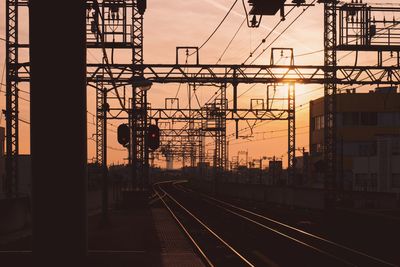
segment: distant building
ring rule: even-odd
[[[285,183],[286,182],[283,178],[283,167],[282,160],[278,160],[274,159],[269,161],[268,170],[268,177],[267,184],[272,185],[281,185]]]
[[[18,155],[18,194],[21,195],[26,196],[31,194],[32,185],[31,170],[31,155]],[[6,181],[5,160],[5,128],[0,126],[0,198],[6,196]]]
[[[6,189],[5,188],[5,129],[4,127],[0,127],[0,199],[2,194],[4,194]]]
[[[31,155],[19,155],[18,158],[18,191],[19,195],[24,196],[31,196],[32,186],[31,163]]]
[[[395,87],[378,88],[368,93],[355,93],[354,89],[337,95],[337,129],[338,183],[342,184],[344,188],[360,191],[387,192],[400,192],[400,94]],[[310,102],[310,154],[311,180],[316,184],[322,185],[322,175],[324,167],[323,159],[324,137],[324,97]]]

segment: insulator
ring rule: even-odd
[[[297,5],[298,6],[302,5],[300,4],[304,4],[307,2],[304,0],[292,0],[292,3]]]
[[[251,26],[254,27],[258,26],[257,25],[257,19],[255,15],[253,15],[251,22]]]
[[[370,37],[372,37],[376,35],[376,26],[377,25],[373,24],[371,25],[370,26]]]
[[[91,22],[91,32],[94,34],[98,33],[97,32],[97,26],[94,20],[92,21]]]

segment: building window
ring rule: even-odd
[[[357,112],[344,112],[343,115],[343,125],[346,126],[352,126],[359,125],[359,113]]]
[[[317,144],[312,144],[310,148],[311,149],[311,153],[314,154],[316,153],[316,150]]]
[[[311,147],[311,152],[312,154],[321,153],[323,152],[323,145],[321,144],[312,144]]]
[[[312,129],[313,130],[320,130],[324,128],[324,117],[323,115],[321,116],[317,116],[313,118]]]
[[[371,142],[373,143],[363,143],[359,145],[359,156],[375,156],[377,153],[377,146],[376,142]]]
[[[362,112],[361,115],[361,124],[364,125],[370,126],[375,125],[377,125],[377,120],[378,122],[377,116],[377,112]]]
[[[315,131],[315,118],[313,118],[310,120],[311,126],[311,131]]]
[[[392,176],[392,187],[396,188],[400,188],[400,173],[393,173]]]
[[[323,153],[323,145],[321,144],[317,144],[317,150],[316,148],[317,152],[318,153]]]
[[[393,140],[392,145],[392,155],[400,155],[400,140]]]
[[[355,178],[354,189],[357,191],[377,191],[377,174],[375,173],[371,174],[370,176],[366,173],[357,173],[359,174],[355,174]]]

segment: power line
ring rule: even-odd
[[[324,52],[324,49],[320,49],[322,50],[318,50],[314,51],[301,54],[295,55],[296,59],[298,57],[300,57],[316,54],[322,52]]]
[[[211,34],[202,44],[198,49],[200,50],[203,46],[204,47],[207,43],[213,36],[217,31],[226,19],[236,4],[238,0],[235,0],[235,1],[230,8],[226,14],[218,25]],[[196,52],[193,52],[193,53],[188,56],[190,56],[194,54]]]
[[[263,53],[279,39],[294,23],[317,1],[315,0],[313,0],[313,1],[310,5],[303,9],[303,11],[287,26],[272,42],[265,48],[262,51],[250,64],[253,64]]]
[[[225,54],[232,43],[233,41],[236,37],[239,32],[244,24],[244,23],[247,19],[245,18],[242,22],[233,36],[229,42],[221,55],[216,63],[217,65],[222,59],[222,58]]]
[[[266,41],[266,40],[276,29],[283,21],[282,18],[270,31],[267,36],[263,38],[259,44],[249,55],[242,64],[245,64],[252,56]],[[286,15],[286,16],[290,14],[294,9],[296,7],[292,7]],[[247,16],[247,13],[246,14]]]
[[[233,145],[232,146],[246,143],[255,142],[263,141],[273,139],[277,139],[285,137],[287,137],[287,135],[279,135],[281,136],[277,136],[265,138],[254,140],[249,140],[237,143],[231,144],[229,145]],[[308,132],[307,130],[306,132],[296,133],[296,135],[300,135],[307,134]]]

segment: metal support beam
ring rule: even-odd
[[[326,197],[327,205],[331,205],[335,199],[336,182],[337,168],[337,143],[336,120],[336,105],[337,83],[335,82],[337,79],[337,54],[336,49],[337,41],[336,16],[337,0],[326,0],[324,4],[324,57],[325,73],[324,77],[325,81],[324,88],[324,155],[325,171],[324,184],[326,192]]]
[[[102,166],[101,164],[102,172],[102,222],[105,226],[109,223],[108,208],[108,198],[109,198],[108,194],[109,188],[108,177],[107,154],[107,114],[109,107],[107,100],[107,92],[106,88],[102,88],[102,104],[101,108],[103,125],[103,129],[102,136],[103,140],[102,145],[103,145],[102,150]]]
[[[131,82],[132,86],[133,104],[132,108],[135,115],[132,118],[132,137],[133,146],[131,158],[132,158],[132,171],[136,173],[136,178],[139,188],[142,189],[147,185],[148,177],[149,157],[149,153],[146,140],[147,138],[147,92],[135,87],[134,83],[135,79],[143,78],[143,70],[135,67],[143,64],[143,14],[140,14],[138,7],[138,0],[133,0],[132,19],[133,32],[132,37],[133,44],[132,57],[132,66],[135,68],[132,74]]]
[[[6,0],[6,113],[5,111],[6,119],[6,172],[5,189],[7,197],[12,197],[18,195],[18,164],[19,142],[19,117],[18,98],[19,68],[19,52],[20,46],[18,38],[19,23],[19,10],[24,4],[26,7],[26,1],[10,0]]]
[[[103,116],[104,92],[104,86],[102,80],[103,76],[99,75],[98,74],[98,79],[96,83],[96,137],[96,163],[100,166],[102,166],[104,161],[103,158],[104,148],[104,142],[105,136],[103,135],[107,132],[104,131],[105,121]]]
[[[296,144],[295,140],[296,136],[295,111],[295,84],[288,84],[288,140],[288,184],[293,185],[295,181],[296,175],[295,168],[296,161],[295,163],[296,157],[295,153],[296,151]]]
[[[110,68],[118,79],[118,85],[122,86],[132,82],[133,73],[139,70],[143,71],[145,78],[157,83],[195,83],[199,85],[206,84],[210,85],[223,83],[232,84],[236,83],[241,84],[249,84],[260,83],[264,84],[285,83],[317,84],[334,83],[346,85],[396,84],[400,84],[400,69],[394,68],[390,65],[382,66],[336,66],[337,77],[325,77],[325,71],[331,72],[325,66],[301,65],[227,65],[200,64],[198,65],[188,64],[182,64],[178,65],[172,64],[147,64],[132,66],[132,64],[111,64]],[[101,68],[98,63],[88,64],[88,81],[94,81]],[[104,80],[111,80],[108,76]]]

